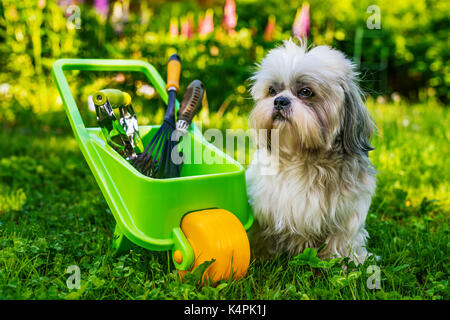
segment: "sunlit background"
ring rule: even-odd
[[[0,122],[14,125],[18,122],[37,120],[30,116],[60,111],[62,106],[49,72],[55,59],[68,57],[141,59],[150,62],[165,76],[165,65],[169,55],[176,51],[183,58],[182,85],[186,86],[192,79],[201,79],[207,87],[210,112],[244,114],[251,108],[247,81],[255,65],[268,50],[291,36],[306,33],[310,44],[331,45],[343,51],[360,66],[363,89],[380,103],[398,102],[405,99],[412,102],[434,100],[446,103],[449,97],[448,89],[450,81],[448,59],[448,2],[419,0],[409,1],[337,1],[333,0],[304,2],[296,1],[223,1],[153,1],[63,0],[59,1],[37,0],[12,1],[0,0],[0,67]],[[84,76],[70,81],[74,88],[74,94],[86,105],[81,95],[105,86],[123,85],[133,93],[139,109],[155,96],[154,89],[146,83],[121,74],[115,74],[105,78]],[[377,12],[367,8],[375,6],[379,9],[380,21],[378,28],[369,29]]]

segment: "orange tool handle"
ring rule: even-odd
[[[179,84],[181,69],[181,61],[180,57],[176,54],[173,54],[169,59],[167,73],[167,80],[166,91],[173,90],[178,91],[179,89]]]

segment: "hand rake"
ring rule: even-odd
[[[181,67],[181,59],[177,54],[173,54],[169,59],[168,65],[166,89],[168,93],[168,104],[163,123],[143,152],[136,159],[131,162],[134,167],[143,174],[157,179],[176,177],[180,177],[181,166],[174,163],[171,157],[172,150],[177,147],[177,141],[172,140],[172,134],[175,129],[175,106],[176,94],[179,89],[179,82]]]

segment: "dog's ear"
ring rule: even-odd
[[[341,140],[344,151],[349,154],[354,155],[368,155],[368,151],[375,149],[369,143],[375,129],[375,125],[362,99],[362,95],[360,89],[353,80],[349,80],[343,87],[345,94],[343,110],[344,116],[341,131]]]

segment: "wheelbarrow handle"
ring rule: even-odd
[[[63,71],[78,70],[89,71],[136,72],[140,72],[144,73],[165,103],[167,104],[168,96],[165,90],[165,83],[155,68],[151,64],[138,60],[125,60],[103,59],[60,59],[53,64],[52,73],[58,89],[74,133],[78,140],[81,138],[87,138],[87,134],[85,126],[78,109]]]

